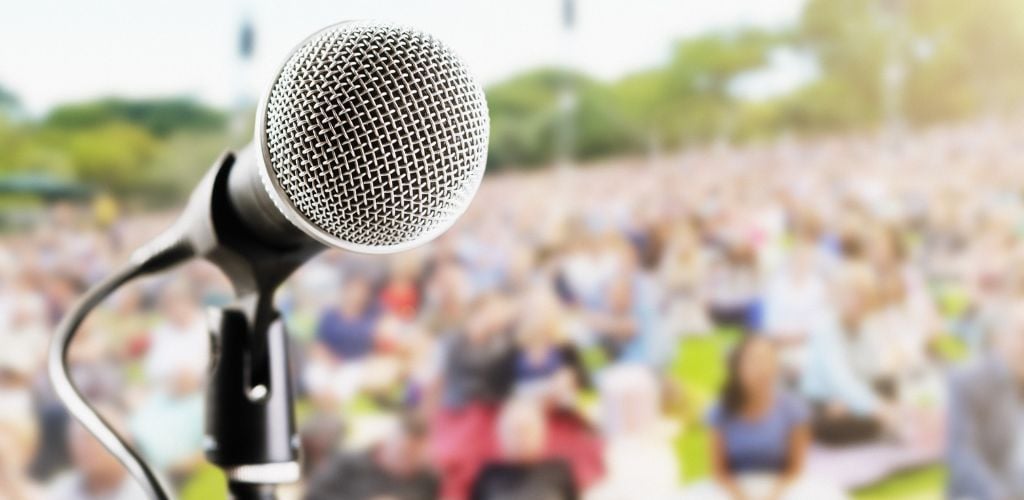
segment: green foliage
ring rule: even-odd
[[[615,86],[616,96],[627,116],[656,143],[667,146],[710,140],[730,133],[735,124],[739,106],[729,90],[729,85],[738,75],[763,65],[779,36],[756,31],[741,31],[722,35],[708,35],[678,44],[673,56],[666,68],[644,72],[627,77]]]
[[[151,167],[147,169],[142,177],[136,179],[136,190],[146,194],[145,204],[152,206],[165,206],[180,203],[183,195],[189,193],[218,157],[231,147],[233,142],[224,131],[206,134],[189,132],[175,134],[165,139],[155,156],[151,161]]]
[[[826,76],[793,93],[780,99],[778,103],[781,123],[793,130],[808,132],[823,133],[845,130],[874,123],[881,119],[881,110],[875,103],[865,104],[865,96],[849,81],[830,76]]]
[[[225,116],[220,112],[188,100],[178,99],[131,101],[110,99],[100,101],[66,105],[56,109],[40,122],[10,119],[0,112],[0,175],[14,176],[47,177],[99,187],[119,195],[137,198],[148,204],[160,204],[180,200],[223,149],[231,144],[225,132]],[[8,101],[17,103],[12,96]]]
[[[159,146],[158,142],[145,130],[128,124],[114,122],[93,128],[82,130],[67,136],[64,150],[75,170],[75,177],[85,182],[100,185],[118,192],[126,192],[140,179],[146,175],[146,171],[151,167]]]
[[[572,132],[572,155],[585,159],[635,149],[640,142],[607,86],[581,75],[550,69],[544,69],[531,72],[486,89],[491,119],[491,133],[489,165],[498,168],[508,165],[535,165],[553,160],[559,152],[560,131],[567,123]],[[564,95],[570,91],[575,96],[574,101],[565,112]]]
[[[156,137],[165,137],[177,131],[212,131],[221,129],[225,125],[226,119],[223,113],[204,106],[192,100],[181,98],[138,100],[110,99],[62,106],[52,111],[44,122],[46,126],[69,130],[79,130],[97,127],[114,122],[125,122],[141,127]]]
[[[811,0],[806,7],[797,38],[800,44],[813,52],[823,70],[823,79],[794,97],[802,102],[790,102],[801,125],[832,128],[852,128],[876,124],[884,117],[887,105],[895,116],[902,116],[914,125],[959,118],[978,112],[995,112],[1019,106],[1024,100],[1024,5],[1018,0],[988,0],[980,2],[964,2],[960,0]],[[886,86],[892,95],[886,104]]]
[[[980,2],[963,2],[955,0],[932,0],[927,2],[918,1],[908,4],[906,23],[914,38],[908,52],[914,66],[909,78],[907,112],[916,121],[932,121],[943,118],[961,116],[974,111],[995,112],[1019,105],[1024,99],[1024,4],[1016,0],[988,0]]]
[[[572,157],[582,159],[634,151],[651,142],[667,146],[712,139],[732,132],[740,110],[729,90],[729,83],[739,74],[763,65],[779,35],[747,30],[721,35],[709,35],[679,44],[667,67],[635,74],[609,86],[580,75],[552,69],[537,70],[487,88],[491,118],[490,166],[500,168],[506,165],[535,165],[549,162],[557,157],[566,119],[564,92],[570,88],[575,98],[568,113]]]

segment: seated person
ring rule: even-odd
[[[428,464],[426,449],[426,426],[420,419],[407,415],[402,419],[398,429],[380,444],[367,451],[359,453],[342,453],[323,465],[310,481],[304,497],[308,500],[362,500],[376,498],[385,498],[397,500],[432,500],[439,497],[439,480]]]
[[[40,430],[32,410],[32,397],[29,387],[31,370],[23,363],[25,357],[19,352],[8,349],[0,351],[0,434],[0,498],[25,499],[41,498],[42,491],[29,474],[34,454],[38,453],[40,442]]]
[[[379,302],[384,313],[394,316],[403,321],[413,321],[420,309],[421,301],[420,290],[416,279],[419,272],[420,263],[413,254],[400,254],[393,257],[390,273],[379,293]]]
[[[339,303],[322,313],[316,331],[316,344],[310,353],[308,365],[304,374],[304,381],[315,400],[324,404],[347,401],[358,393],[363,387],[363,362],[373,353],[378,319],[378,309],[372,299],[372,284],[366,277],[352,276],[346,282],[341,290]]]
[[[621,361],[654,364],[664,362],[663,353],[657,350],[659,342],[657,324],[658,315],[649,284],[640,273],[633,270],[624,270],[615,274],[604,290],[603,301],[595,308],[585,311],[582,317],[583,322],[593,332],[607,359],[614,361]]]
[[[509,330],[513,310],[507,298],[500,294],[493,293],[484,295],[475,300],[472,310],[464,326],[459,332],[445,340],[443,348],[441,404],[447,410],[458,410],[474,404],[497,404],[507,396],[511,389],[512,377],[512,363],[514,348]]]
[[[862,268],[846,269],[835,289],[839,312],[818,322],[811,334],[808,354],[800,382],[801,391],[813,404],[813,433],[817,441],[830,445],[846,445],[868,442],[878,439],[891,427],[895,389],[893,381],[881,377],[873,365],[877,360],[876,352],[884,347],[872,343],[864,334],[866,321],[871,313],[872,299],[875,289],[870,271]]]
[[[587,385],[587,374],[578,351],[565,337],[562,307],[554,293],[541,285],[531,289],[523,302],[521,318],[516,330],[516,346],[514,352],[514,391],[520,395],[532,395],[559,406],[572,407],[579,389]]]
[[[472,487],[469,499],[474,500],[575,500],[580,497],[570,467],[564,460],[546,458],[547,438],[544,411],[539,404],[531,399],[516,399],[506,404],[502,410],[498,423],[498,437],[500,452],[500,459],[487,464],[479,473]]]
[[[146,495],[137,482],[131,477],[121,463],[102,446],[98,440],[90,434],[80,424],[72,423],[68,439],[73,471],[59,477],[49,488],[47,498],[54,500],[130,500],[142,498]],[[105,416],[121,433],[123,425],[116,419],[111,420],[112,411],[103,411]]]
[[[808,410],[800,400],[780,389],[780,367],[774,343],[762,337],[748,337],[733,352],[729,361],[728,379],[718,404],[711,412],[709,422],[713,430],[712,461],[715,481],[694,487],[687,497],[700,500],[762,498],[795,500],[799,499],[818,500],[844,498],[841,493],[825,485],[819,485],[803,476],[805,459],[811,438]]]
[[[203,438],[204,382],[210,362],[210,346],[209,333],[201,307],[191,286],[179,281],[165,288],[160,299],[162,316],[167,319],[156,326],[143,365],[149,383],[155,389],[146,395],[140,406],[134,409],[127,423],[130,432],[152,467],[168,475],[173,486],[183,484],[202,463]]]
[[[618,364],[604,370],[599,379],[600,399],[598,414],[603,433],[604,456],[607,472],[595,488],[588,491],[587,500],[669,499],[677,497],[681,489],[680,463],[674,446],[677,428],[662,410],[662,391],[654,371],[648,367],[635,364]]]
[[[992,351],[977,362],[957,373],[951,378],[948,450],[949,482],[947,498],[967,498],[979,500],[1024,499],[1024,433],[1020,432],[1024,405],[1024,311],[1014,311],[1003,331],[997,333]]]

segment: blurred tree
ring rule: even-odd
[[[924,122],[961,117],[976,111],[991,113],[1017,108],[1024,100],[1024,4],[1018,0],[989,0],[974,2],[947,0],[907,1],[905,7],[908,29],[914,34],[905,50],[913,64],[908,78],[907,93],[907,111],[916,121]]]
[[[200,179],[220,155],[230,148],[232,143],[226,132],[216,133],[206,133],[182,132],[166,138],[152,161],[151,167],[146,169],[137,181],[137,190],[146,195],[142,202],[149,206],[166,206],[180,203],[184,196],[191,192]]]
[[[785,100],[786,119],[806,130],[815,130],[858,127],[878,123],[886,114],[888,105],[914,125],[958,118],[980,111],[993,112],[1017,108],[1024,99],[1024,5],[1020,0],[988,0],[973,2],[958,0],[810,0],[805,9],[796,38],[800,44],[814,53],[823,71],[822,79]]]
[[[552,160],[556,152],[557,127],[564,123],[558,109],[559,90],[568,81],[576,91],[576,102],[571,124],[576,133],[573,139],[573,157],[586,159],[632,149],[638,144],[636,136],[607,86],[581,75],[554,69],[544,69],[531,72],[487,88],[487,96],[491,120],[491,136],[488,164],[496,169],[509,165],[535,165]]]
[[[729,85],[740,74],[764,65],[770,52],[781,39],[779,35],[756,30],[742,30],[723,34],[711,34],[679,43],[669,63],[665,68],[638,73],[624,79],[615,86],[615,94],[625,112],[650,141],[667,146],[706,140],[732,135],[739,110],[739,100],[730,92]]]
[[[887,61],[892,26],[883,21],[882,0],[809,0],[795,35],[796,42],[814,55],[822,71],[822,78],[783,100],[785,120],[802,130],[833,130],[877,123],[883,116],[883,88],[882,75]]]
[[[44,122],[47,126],[69,130],[93,128],[114,122],[126,122],[140,126],[156,137],[165,137],[176,131],[218,131],[226,125],[226,118],[223,113],[186,98],[151,99],[145,100],[127,100],[114,98],[91,102],[71,104],[58,107],[51,112]]]
[[[144,129],[127,123],[119,123],[115,122],[68,134],[63,148],[72,164],[76,178],[82,181],[102,186],[122,195],[131,193],[153,167],[153,161],[158,152],[159,142]]]

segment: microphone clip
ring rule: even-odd
[[[281,318],[271,309],[264,309],[270,301],[260,301],[255,310],[242,299],[236,304],[210,311],[209,317],[211,334],[212,362],[206,397],[206,430],[204,448],[207,459],[225,472],[232,499],[273,498],[274,485],[297,482],[300,478],[300,441],[296,431],[293,400],[293,385],[289,360],[288,338]]]

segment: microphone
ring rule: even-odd
[[[244,242],[285,250],[312,244],[366,253],[386,253],[407,250],[432,239],[451,226],[472,200],[484,173],[490,120],[483,92],[459,57],[436,38],[407,28],[372,22],[347,22],[324,29],[305,40],[287,58],[259,106],[253,143],[224,162],[232,164],[225,184],[212,172],[211,186],[201,185],[193,195],[185,215],[172,231],[132,259],[144,263],[169,252],[172,258],[190,254],[208,256],[217,249],[203,238],[211,209],[230,209],[247,232]]]
[[[353,21],[330,26],[310,36],[292,51],[271,83],[258,108],[253,142],[237,152],[227,152],[218,159],[191,195],[182,215],[170,229],[132,254],[127,265],[89,291],[62,322],[52,340],[48,362],[51,381],[68,410],[123,463],[154,500],[170,497],[154,473],[81,396],[68,377],[67,351],[75,332],[90,310],[121,285],[140,276],[166,270],[192,258],[204,258],[222,270],[231,282],[238,299],[211,323],[215,358],[207,400],[207,457],[226,471],[234,495],[265,498],[265,484],[297,479],[297,449],[283,328],[272,303],[273,292],[295,269],[325,247],[375,254],[401,251],[423,244],[445,231],[465,211],[476,192],[484,172],[490,121],[483,91],[460,58],[438,39],[410,28],[369,21]]]

